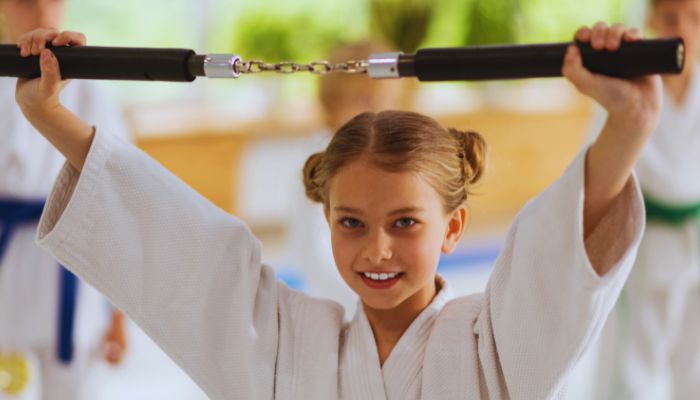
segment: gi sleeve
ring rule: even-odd
[[[565,383],[574,366],[599,335],[632,267],[644,228],[644,207],[637,179],[633,175],[592,234],[584,242],[583,227],[585,150],[575,160],[559,180],[524,208],[513,223],[486,290],[483,308],[475,326],[484,360],[495,359],[497,363],[487,369],[499,375],[498,379],[512,399],[546,399],[560,397],[565,390]],[[592,265],[613,267],[605,276],[598,276]]]
[[[278,339],[278,286],[271,268],[261,265],[259,243],[245,224],[216,207],[135,147],[105,132],[97,132],[81,174],[67,164],[58,177],[40,222],[38,237],[39,243],[76,274],[102,292],[150,335],[203,389],[212,398],[272,398]]]

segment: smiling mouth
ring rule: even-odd
[[[391,287],[399,281],[403,275],[403,273],[378,273],[363,272],[358,273],[365,284],[372,288],[379,289],[386,289]]]

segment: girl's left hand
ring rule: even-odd
[[[605,108],[613,119],[623,119],[630,124],[641,129],[655,126],[659,115],[662,102],[662,88],[661,80],[658,75],[638,77],[634,79],[620,79],[592,73],[583,66],[580,51],[576,46],[571,45],[568,50],[565,59],[562,73],[580,92],[594,99]],[[579,42],[591,44],[592,48],[598,51],[617,51],[623,42],[632,42],[642,38],[641,31],[637,28],[625,29],[623,24],[615,24],[609,27],[605,22],[598,22],[593,28],[583,27],[576,32],[575,39]]]

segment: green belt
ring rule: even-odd
[[[682,204],[671,204],[657,200],[645,194],[644,199],[646,210],[646,217],[648,222],[655,222],[677,227],[689,221],[694,221],[700,233],[700,202],[694,204],[690,203]],[[617,314],[620,319],[616,332],[616,344],[618,348],[624,347],[623,338],[626,338],[629,332],[628,326],[629,322],[628,300],[627,288],[624,287],[617,303]],[[621,357],[616,357],[614,361],[615,365],[613,382],[609,393],[604,394],[610,398],[617,399],[623,395],[622,386],[623,385]]]
[[[676,226],[681,225],[688,221],[695,221],[700,226],[700,202],[696,203],[682,204],[671,204],[656,200],[644,194],[644,199],[646,210],[646,216],[648,221],[660,222]]]

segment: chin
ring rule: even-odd
[[[381,298],[376,298],[379,296],[372,296],[368,297],[362,297],[361,299],[363,304],[366,306],[376,310],[391,310],[399,306],[404,300],[398,297],[387,298],[389,297]]]

